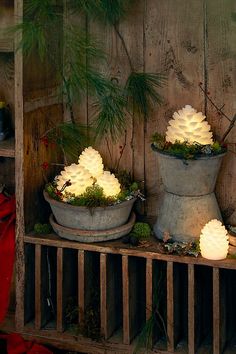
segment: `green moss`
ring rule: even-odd
[[[176,141],[175,143],[171,143],[166,141],[164,136],[157,133],[154,133],[151,140],[153,149],[164,152],[176,157],[184,159],[194,159],[203,156],[210,156],[219,154],[225,152],[225,148],[221,146],[219,142],[215,142],[211,145],[202,145],[197,143],[193,144],[189,144],[187,141],[182,143],[183,142]]]
[[[87,187],[86,192],[81,195],[78,197],[72,197],[70,201],[70,204],[78,206],[85,206],[90,208],[102,206],[107,206],[112,204],[115,202],[116,198],[109,197],[109,198],[104,195],[103,188],[97,185],[94,185],[90,187]]]
[[[132,230],[132,234],[136,236],[139,240],[144,239],[146,239],[150,237],[152,233],[151,226],[150,228],[149,224],[141,222],[136,222]]]
[[[34,232],[38,234],[48,234],[52,232],[52,228],[50,224],[44,224],[38,223],[34,225]]]

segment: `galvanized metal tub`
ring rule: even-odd
[[[125,201],[115,205],[103,207],[90,208],[81,206],[75,206],[68,204],[64,202],[57,201],[51,198],[45,190],[44,195],[45,200],[49,203],[56,220],[58,224],[66,227],[76,229],[76,228],[86,230],[108,230],[126,224],[130,215],[132,208],[136,198],[132,198],[131,200]]]
[[[157,152],[159,169],[165,191],[162,204],[160,208],[156,222],[154,226],[154,233],[161,240],[166,232],[176,241],[195,241],[199,239],[200,233],[203,226],[209,221],[214,218],[222,220],[221,214],[217,202],[214,192],[217,177],[224,154],[206,157],[202,157],[194,160],[184,160],[163,153]]]
[[[134,225],[136,218],[134,212],[131,212],[130,216],[127,223],[121,226],[117,227],[107,230],[84,230],[76,228],[77,229],[70,228],[57,224],[54,219],[53,215],[50,216],[50,223],[53,229],[61,238],[65,238],[71,240],[86,243],[91,243],[109,241],[113,240],[118,239],[123,236],[128,234],[132,229]]]

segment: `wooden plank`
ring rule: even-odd
[[[207,90],[215,103],[220,107],[224,106],[223,110],[229,117],[233,117],[236,112],[236,63],[235,59],[236,55],[236,39],[235,22],[232,17],[235,12],[235,0],[210,0],[206,2],[206,20],[207,32],[206,39],[206,63],[207,85]],[[236,201],[234,195],[236,185],[235,144],[236,138],[236,131],[234,127],[226,140],[229,145],[229,149],[234,153],[228,153],[224,159],[216,187],[217,199],[220,205],[220,209],[227,215],[227,223],[233,225],[236,223]],[[229,123],[224,117],[219,116],[217,112],[209,102],[207,104],[207,117],[213,128],[213,132],[218,136],[222,137],[223,133],[226,129]]]
[[[153,260],[151,259],[147,259],[146,262],[146,321],[148,321],[152,315],[153,313]]]
[[[200,94],[198,86],[200,81],[204,82],[204,57],[202,52],[203,46],[204,29],[203,22],[203,0],[196,1],[182,0],[147,0],[146,5],[144,28],[145,43],[144,48],[144,59],[145,71],[150,72],[161,72],[166,74],[168,80],[165,88],[159,90],[160,94],[164,97],[164,104],[159,108],[157,105],[153,110],[148,119],[145,137],[145,176],[147,203],[147,215],[157,215],[157,210],[161,205],[161,199],[163,187],[160,176],[157,164],[157,157],[150,147],[150,138],[156,130],[163,135],[166,131],[167,125],[174,112],[187,104],[190,104],[201,111],[204,107],[203,100]]]
[[[201,257],[202,256],[195,257],[187,256],[169,255],[158,252],[157,241],[156,241],[149,247],[141,248],[143,247],[133,247],[127,246],[120,241],[105,242],[101,243],[93,244],[88,244],[64,240],[55,234],[48,235],[25,235],[25,243],[47,245],[57,247],[79,249],[86,251],[89,251],[103,253],[119,254],[122,255],[140,257],[166,261],[171,261],[177,263],[190,264],[203,265],[211,267],[216,267],[228,269],[236,269],[236,260],[228,258],[224,260],[218,261],[211,261]]]
[[[107,254],[100,254],[100,292],[101,290],[100,297],[101,301],[100,302],[101,327],[101,331],[102,337],[103,335],[106,340],[109,336],[108,327],[108,313],[107,292],[107,280],[108,282],[107,273]]]
[[[82,326],[84,322],[85,306],[85,253],[83,250],[79,250],[78,253],[78,298],[79,318],[79,325]]]
[[[7,28],[8,28],[14,25],[14,0],[9,0],[7,4],[5,1],[1,1],[0,8],[0,52],[13,52],[14,48],[14,36],[6,32]]]
[[[15,193],[15,163],[14,159],[10,159],[2,157],[2,159],[0,156],[0,172],[1,170],[0,177],[0,184],[5,185],[8,192],[8,193],[13,194]]]
[[[173,352],[174,350],[174,341],[175,337],[174,330],[174,271],[173,262],[168,262],[167,265],[167,330],[168,340],[167,345],[168,351]]]
[[[126,344],[130,344],[131,339],[130,336],[130,314],[129,293],[129,260],[128,256],[122,256],[122,279],[123,299],[123,343]]]
[[[213,352],[214,354],[218,354],[222,353],[221,348],[220,337],[220,289],[219,272],[219,268],[213,268]]]
[[[15,156],[15,143],[14,138],[11,138],[0,142],[0,155],[1,157],[5,157],[14,158]]]
[[[42,284],[42,277],[41,268],[42,270],[41,264],[42,258],[41,249],[41,245],[36,245],[35,248],[35,328],[36,330],[40,330],[41,328],[42,310],[41,306],[42,302],[41,294]]]
[[[15,191],[16,201],[16,279],[16,328],[19,332],[23,330],[24,322],[24,283],[25,279],[24,260],[24,242],[23,237],[25,232],[24,229],[24,177],[23,158],[24,154],[23,149],[23,99],[22,91],[23,83],[23,59],[21,50],[18,50],[15,54],[14,62],[15,64],[15,75],[14,86],[15,100],[14,98],[15,106],[15,115],[17,118],[15,122],[15,148],[16,152],[15,161],[15,179],[17,187]],[[22,0],[15,0],[14,12],[14,16],[16,20],[16,23],[20,23],[23,13],[23,4]],[[22,33],[18,32],[15,38],[15,47],[17,47],[22,37]]]
[[[196,354],[195,326],[195,303],[196,299],[195,294],[195,276],[194,265],[188,265],[188,353],[191,354]]]
[[[24,294],[24,320],[25,324],[35,319],[35,296],[32,296],[32,293],[35,294],[35,245],[26,244],[24,248],[25,263],[24,268],[25,275]]]
[[[62,332],[63,330],[63,250],[62,248],[58,248],[57,251],[57,320],[56,318],[57,326],[57,330],[58,332]]]
[[[15,118],[16,114],[15,107],[15,92],[16,88],[14,80],[15,68],[16,63],[14,63],[14,55],[11,53],[0,53],[0,97],[1,101],[5,101],[9,106],[11,114],[11,125],[14,130],[15,124]],[[20,66],[19,69],[20,71]]]
[[[76,311],[78,306],[78,286],[77,282],[78,278],[78,264],[77,251],[72,249],[64,249],[63,254],[63,288],[62,292],[63,296],[63,310],[62,314],[64,322],[65,329],[71,329],[73,325],[78,325],[78,312]]]
[[[118,329],[121,323],[122,303],[122,287],[121,283],[122,279],[121,268],[121,257],[116,255],[102,254],[100,256],[100,285],[101,297],[100,301],[101,323],[101,328],[103,336],[107,339],[111,337],[115,330]]]
[[[222,280],[221,282],[220,269],[218,268],[213,268],[213,354],[219,354],[223,353],[225,345],[226,337],[226,330],[225,313],[224,309],[225,305],[223,301],[226,301],[224,287]]]
[[[134,11],[130,11],[130,16],[133,16],[127,20],[130,22],[125,23],[127,28],[126,41],[129,47],[129,51],[133,62],[136,69],[139,72],[145,71],[144,59],[145,45],[144,25],[144,21],[146,1],[144,0],[139,0],[135,5]],[[144,117],[140,117],[134,112],[133,117],[132,147],[133,153],[132,160],[133,164],[132,168],[134,180],[141,182],[142,187],[146,188],[144,184],[145,176],[145,158],[146,154],[145,147],[145,132],[146,126]],[[139,200],[136,204],[136,210],[143,215],[144,211],[144,203]],[[132,26],[130,29],[130,25]]]

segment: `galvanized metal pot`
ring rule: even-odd
[[[174,241],[193,241],[198,239],[202,228],[208,221],[215,218],[221,220],[221,215],[214,192],[217,176],[224,154],[213,156],[198,158],[194,160],[185,160],[156,151],[158,158],[158,162],[160,174],[164,185],[165,192],[162,205],[159,212],[157,220],[154,226],[155,235],[162,240],[164,232],[168,232]]]
[[[107,230],[118,227],[125,224],[128,220],[134,203],[136,199],[132,198],[131,200],[125,201],[115,205],[103,207],[89,208],[81,206],[74,206],[63,202],[57,201],[51,198],[48,193],[44,191],[44,196],[45,200],[49,203],[55,218],[58,224],[70,228],[86,230]]]

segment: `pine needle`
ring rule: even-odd
[[[96,114],[96,119],[94,123],[98,138],[111,138],[113,142],[117,141],[124,132],[127,126],[126,111],[126,98],[123,93],[118,86],[114,85],[107,94],[99,95],[99,100],[94,104],[97,109]]]
[[[125,15],[130,4],[134,0],[70,0],[69,3],[71,7],[75,11],[84,13],[89,16],[89,17],[111,25],[118,23]]]
[[[54,143],[61,148],[61,149],[66,156],[66,160],[69,159],[77,162],[79,154],[85,147],[89,145],[90,141],[88,136],[93,133],[91,129],[86,126],[79,124],[74,124],[70,122],[65,122],[59,124],[48,131],[46,135],[51,143]]]
[[[147,118],[150,111],[155,105],[161,105],[163,101],[161,96],[157,91],[157,89],[162,88],[165,82],[165,76],[161,74],[157,73],[158,74],[152,73],[142,73],[132,72],[128,78],[126,85],[126,89],[128,101],[129,104],[134,106],[134,110],[141,116]]]

